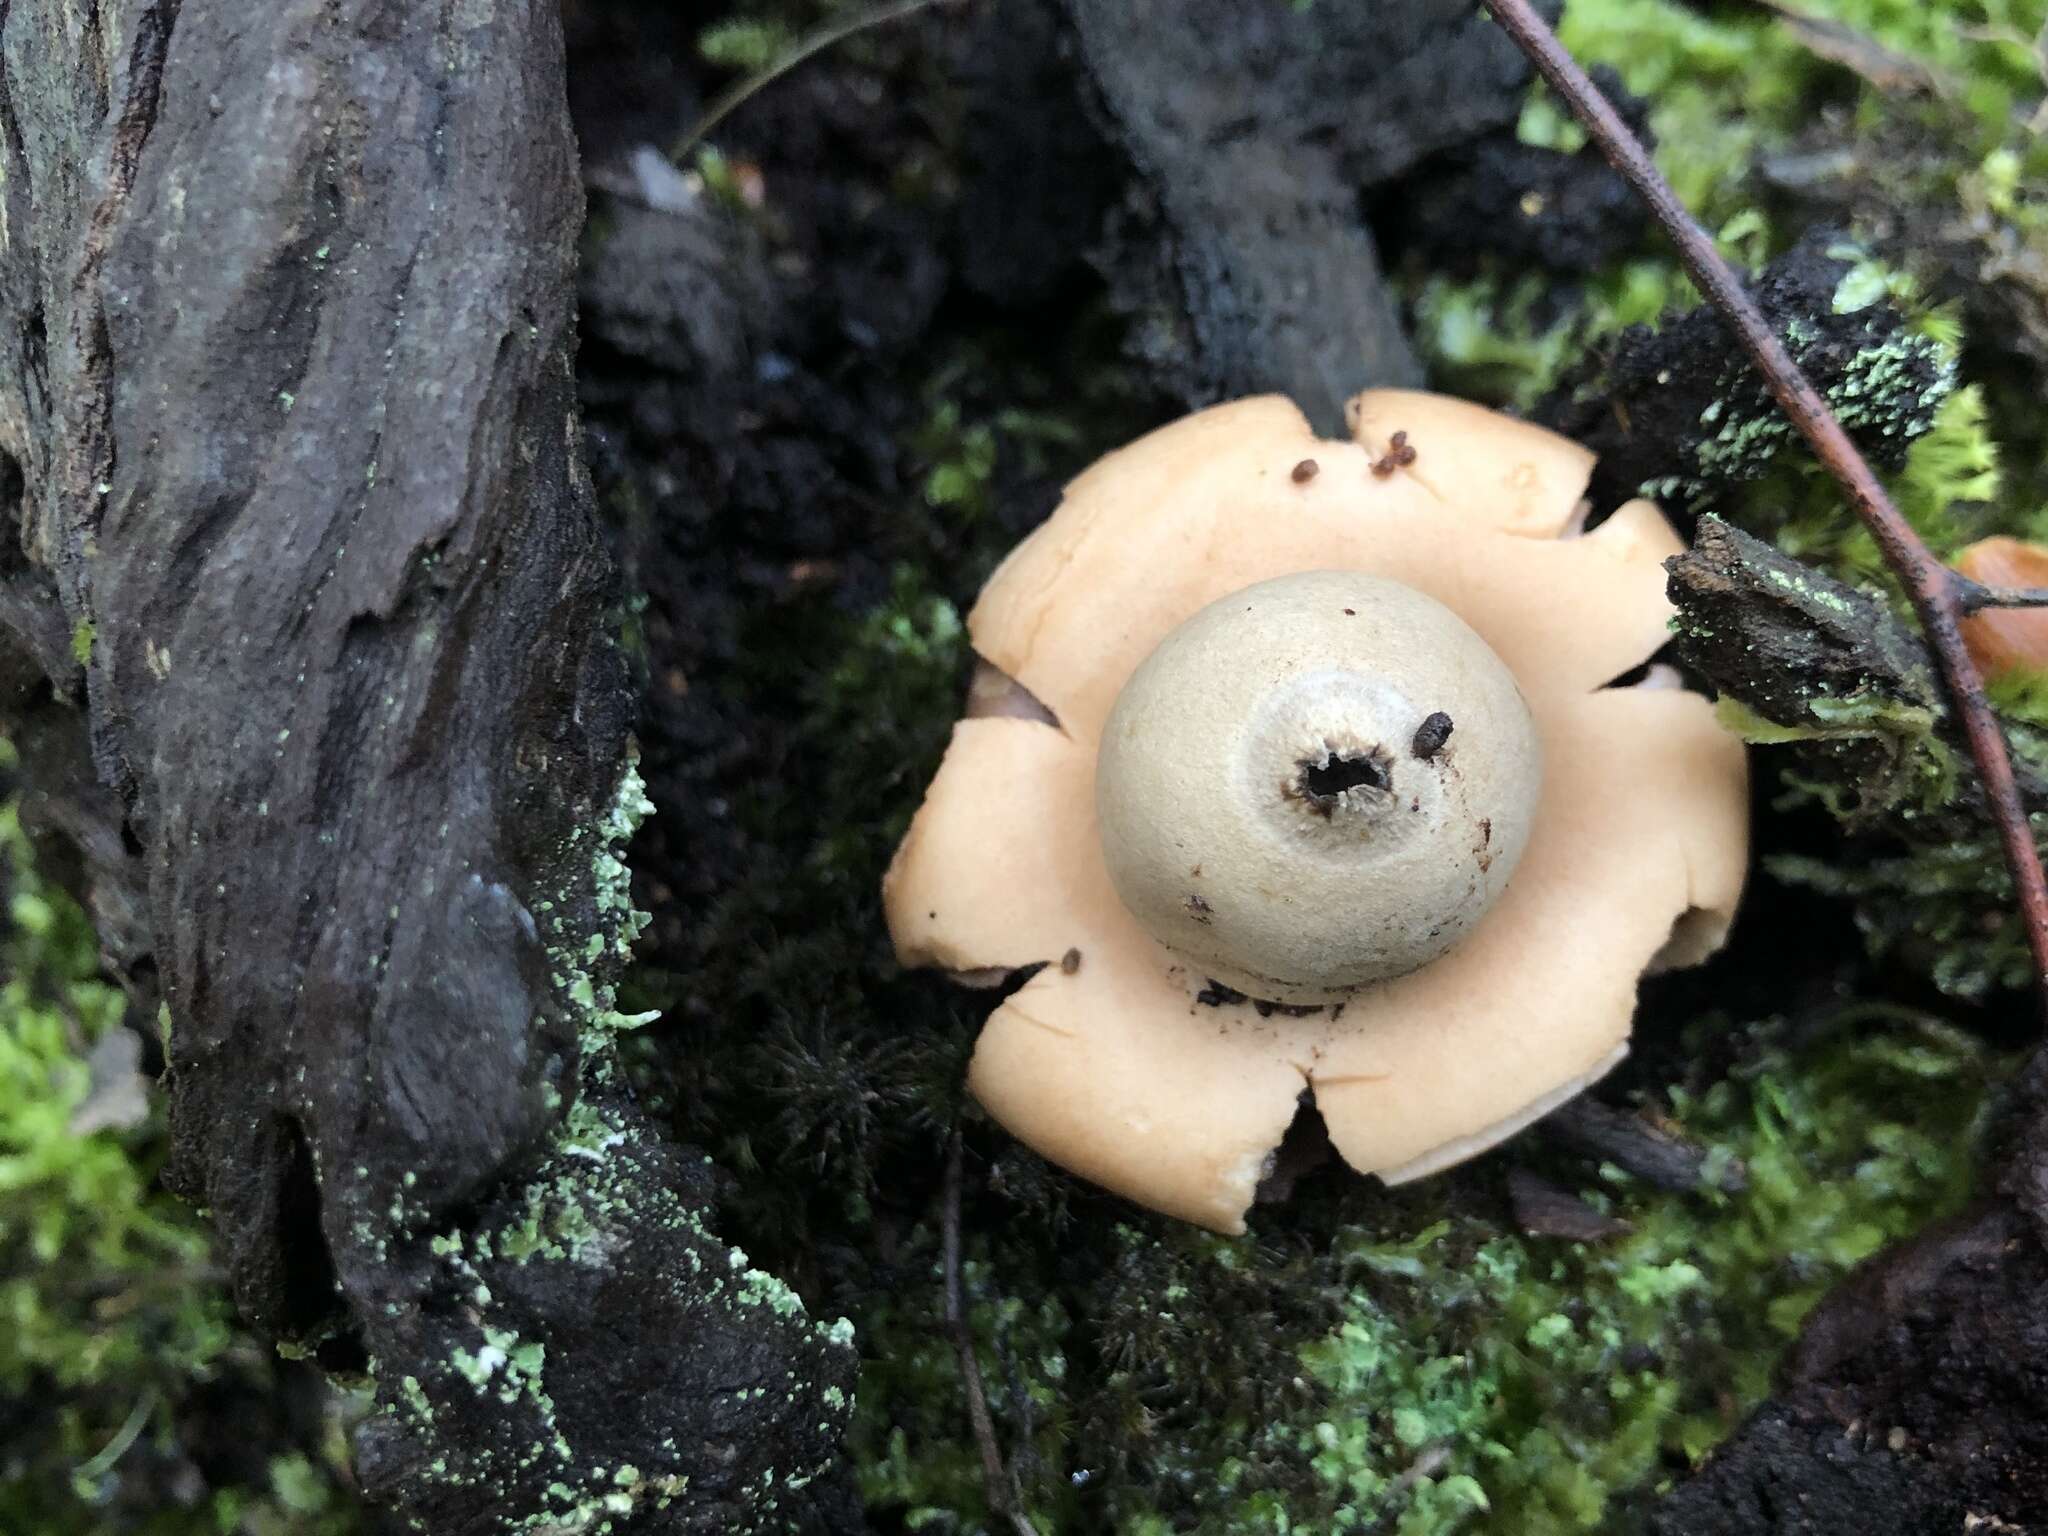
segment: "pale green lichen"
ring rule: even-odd
[[[655,1013],[623,1014],[616,1007],[617,975],[650,917],[633,907],[625,847],[653,807],[636,768],[629,763],[606,810],[592,826],[569,834],[564,860],[581,868],[596,926],[580,933],[569,915],[579,908],[576,885],[535,903],[558,993],[579,1022],[582,1090],[565,1113],[539,1171],[507,1196],[518,1215],[493,1227],[456,1227],[429,1238],[428,1249],[466,1305],[467,1335],[446,1357],[450,1379],[493,1397],[534,1433],[509,1464],[523,1474],[547,1468],[541,1508],[503,1516],[502,1529],[562,1536],[603,1536],[647,1502],[662,1508],[688,1489],[682,1474],[588,1465],[562,1424],[547,1385],[548,1355],[542,1342],[522,1337],[484,1278],[486,1265],[552,1263],[604,1268],[632,1234],[666,1233],[687,1240],[673,1246],[684,1260],[667,1280],[682,1302],[762,1310],[803,1327],[811,1338],[833,1349],[851,1349],[851,1323],[808,1323],[801,1298],[777,1277],[752,1266],[743,1250],[722,1244],[704,1223],[703,1213],[678,1191],[625,1173],[619,1159],[631,1156],[637,1130],[610,1106],[619,1032],[653,1020]],[[504,1462],[491,1446],[449,1445],[425,1461],[428,1481],[467,1489]],[[428,1387],[409,1375],[392,1395],[391,1406],[429,1448],[445,1445]],[[749,1496],[755,1515],[772,1514],[782,1493],[800,1488],[823,1470],[822,1466],[771,1476]],[[851,1406],[843,1394],[827,1408],[842,1418]],[[723,1263],[705,1263],[704,1254],[723,1254]]]
[[[579,1036],[586,1055],[601,1056],[619,1031],[637,1028],[659,1017],[658,1011],[625,1014],[617,1009],[617,971],[631,956],[633,944],[653,918],[633,906],[630,871],[621,855],[639,827],[654,810],[635,761],[629,761],[620,777],[611,802],[594,826],[570,833],[571,857],[581,848],[589,848],[588,870],[597,924],[589,933],[575,933],[569,899],[542,899],[534,907],[548,943],[546,952],[554,985],[578,1021]]]
[[[1907,329],[1854,353],[1823,392],[1839,421],[1850,430],[1881,438],[1917,439],[1928,432],[1958,385],[1954,349]],[[1781,455],[1801,440],[1786,415],[1745,375],[1731,374],[1722,379],[1717,398],[1704,408],[1698,422],[1704,434],[1692,448],[1692,468],[1659,478],[1642,487],[1642,493],[1687,504],[1707,495],[1725,496],[1727,486],[1764,478]],[[1738,396],[1747,402],[1742,410],[1731,409],[1729,402]]]

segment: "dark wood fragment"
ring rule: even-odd
[[[1579,1242],[1598,1242],[1632,1231],[1631,1224],[1596,1210],[1573,1193],[1525,1169],[1516,1168],[1508,1173],[1508,1190],[1517,1226],[1527,1234]]]
[[[1242,5],[1231,0],[1065,0],[1108,135],[1125,151],[1138,176],[1112,223],[1100,257],[1119,305],[1134,316],[1134,348],[1190,404],[1277,389],[1292,396],[1324,432],[1340,431],[1343,400],[1365,386],[1418,384],[1422,375],[1400,330],[1359,195],[1412,171],[1432,154],[1513,122],[1529,72],[1517,53],[1468,0],[1384,0],[1369,6]]]
[[[1738,1160],[1715,1161],[1708,1149],[1655,1124],[1642,1116],[1581,1094],[1540,1122],[1547,1134],[1578,1151],[1602,1159],[1656,1187],[1678,1193],[1697,1191],[1709,1183],[1726,1192],[1737,1192],[1746,1186],[1746,1172]]]

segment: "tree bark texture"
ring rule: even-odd
[[[1244,6],[1225,0],[1065,0],[1101,120],[1137,173],[1103,248],[1117,302],[1136,317],[1135,350],[1193,405],[1271,389],[1290,395],[1323,431],[1341,431],[1343,401],[1364,387],[1417,386],[1422,376],[1398,320],[1361,207],[1364,193],[1411,172],[1429,157],[1513,123],[1529,69],[1512,45],[1464,0],[1403,0],[1366,6]]]
[[[0,0],[0,482],[21,538],[0,563],[15,708],[41,782],[78,791],[46,817],[89,837],[84,875],[95,910],[145,913],[114,953],[166,1006],[175,1183],[211,1209],[239,1303],[257,1325],[373,1364],[381,1411],[363,1432],[362,1477],[372,1492],[438,1533],[608,1514],[653,1528],[738,1530],[768,1507],[798,1524],[837,1497],[806,1486],[830,1461],[852,1354],[709,1233],[709,1172],[658,1141],[609,1072],[609,986],[624,950],[619,842],[632,700],[606,619],[616,596],[583,465],[572,368],[574,252],[582,211],[557,8],[546,0],[287,0],[255,7],[225,0]]]

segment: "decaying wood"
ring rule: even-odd
[[[817,1520],[840,1415],[823,1398],[850,1385],[852,1359],[709,1234],[709,1175],[659,1142],[601,1070],[604,1032],[563,972],[607,980],[617,913],[599,910],[605,825],[626,768],[630,694],[605,618],[615,596],[582,465],[572,379],[574,241],[582,217],[556,7],[544,0],[397,6],[366,0],[139,0],[120,6],[0,0],[0,485],[20,537],[0,564],[12,698],[36,742],[30,771],[63,766],[92,905],[147,912],[117,958],[167,1006],[174,1181],[211,1209],[238,1301],[257,1325],[374,1365],[381,1410],[364,1432],[363,1481],[402,1515],[451,1533],[566,1520],[622,1498],[648,1529],[733,1529],[765,1500]],[[603,1135],[577,1144],[562,1127],[578,1098]]]
[[[1920,640],[1876,598],[1832,579],[1717,518],[1705,517],[1697,525],[1692,548],[1669,562],[1669,589],[1680,614],[1675,646],[1681,660],[1761,721],[1778,729],[1826,780],[1875,813],[1893,808],[1891,789],[1901,773],[1911,771],[1909,728],[1954,736],[1930,658]],[[1902,730],[1827,730],[1829,707],[1857,706],[1879,720],[1888,715]]]
[[[1272,389],[1287,393],[1326,431],[1341,429],[1343,400],[1364,387],[1420,383],[1420,370],[1403,336],[1360,205],[1360,192],[1411,171],[1428,156],[1513,122],[1528,67],[1464,0],[1384,0],[1371,6],[1243,6],[1228,0],[1064,0],[1107,128],[1138,173],[1104,250],[1114,295],[1136,321],[1132,341],[1141,358],[1191,405]]]
[[[1706,1186],[1733,1193],[1746,1186],[1746,1172],[1737,1161],[1716,1166],[1708,1149],[1651,1122],[1645,1117],[1582,1095],[1545,1117],[1541,1124],[1547,1135],[1580,1152],[1602,1159],[1658,1188],[1679,1193],[1692,1193]]]

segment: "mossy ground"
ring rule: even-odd
[[[12,800],[0,806],[0,890],[6,900],[0,979],[0,1531],[37,1536],[334,1536],[357,1529],[360,1515],[346,1479],[345,1401],[327,1396],[310,1367],[283,1360],[239,1328],[200,1213],[154,1188],[166,1141],[161,1107],[132,1082],[137,1056],[122,1050],[125,998],[101,978],[97,943],[82,911],[39,875]],[[11,752],[0,741],[0,774],[11,767]]]
[[[1027,1507],[1046,1531],[1589,1530],[1705,1452],[1761,1397],[1806,1308],[1855,1262],[1967,1198],[1979,1122],[2000,1063],[1973,1035],[1910,1009],[1843,1009],[1837,1027],[1701,1018],[1660,992],[1646,1011],[1634,1093],[1751,1174],[1744,1194],[1664,1194],[1524,1145],[1518,1152],[1632,1228],[1597,1246],[1520,1236],[1507,1213],[1501,1159],[1397,1194],[1323,1176],[1236,1242],[1157,1222],[1070,1182],[978,1121],[957,1085],[985,999],[895,972],[880,933],[874,884],[942,747],[969,659],[959,613],[1015,528],[988,520],[1015,501],[1027,454],[1073,469],[1123,435],[1043,394],[995,387],[981,340],[934,371],[930,423],[910,444],[925,494],[882,602],[852,612],[826,595],[762,610],[744,661],[715,680],[736,716],[795,708],[781,774],[746,787],[731,807],[762,863],[697,925],[698,970],[665,998],[688,1027],[634,1041],[648,1076],[740,1181],[734,1216],[758,1255],[857,1324],[864,1365],[852,1445],[876,1519],[939,1532],[991,1529],[982,1471],[940,1317],[935,1170],[954,1116],[969,1126],[968,1285],[990,1407]],[[1761,11],[1637,0],[1572,0],[1568,38],[1649,96],[1666,166],[1730,251],[1753,265],[1788,247],[1803,226],[1757,175],[1759,158],[1794,139],[1819,99],[1841,107],[1845,132],[1872,135],[1908,116],[1925,141],[1953,146],[1951,173],[1928,172],[1914,195],[1960,199],[1983,160],[2011,147],[2007,109],[2028,97],[2031,62],[2002,41],[1963,41],[1915,7],[1847,2],[1832,11],[1976,83],[1959,101],[1894,103],[1801,45]],[[1694,297],[1675,265],[1649,242],[1608,270],[1576,276],[1396,270],[1436,382],[1507,406],[1532,404],[1588,351]],[[2032,443],[2015,391],[2031,376],[2006,354],[1969,345],[1967,305],[1888,257],[1856,261],[1839,304],[1905,306],[1917,338],[1958,370],[1896,480],[1910,515],[1946,550],[1985,531],[2034,527],[2041,487],[2009,464]],[[1765,436],[1729,514],[1842,575],[1881,581],[1874,550],[1786,435]],[[1783,946],[1749,952],[1742,1003],[1770,997]],[[1573,134],[1539,93],[1524,118],[1525,137],[1569,146]],[[1780,889],[1771,899],[1826,931],[1825,900]],[[1806,845],[1811,825],[1767,820],[1762,841]],[[1899,980],[1866,968],[1854,982],[1879,993]],[[2021,30],[2029,18],[2002,10],[1979,21]]]
[[[1599,1529],[1612,1493],[1680,1470],[1723,1437],[1766,1390],[1773,1361],[1822,1292],[1860,1258],[1959,1204],[1969,1187],[1974,1121],[1996,1063],[1974,1039],[1921,1019],[1896,1020],[1885,1035],[1845,1016],[1838,1029],[1803,1047],[1762,1039],[1740,1078],[1669,1095],[1672,1121],[1748,1167],[1749,1187],[1735,1196],[1660,1194],[1612,1168],[1578,1171],[1590,1201],[1632,1229],[1597,1246],[1523,1236],[1485,1209],[1469,1185],[1452,1201],[1431,1190],[1377,1201],[1376,1211],[1326,1188],[1311,1220],[1269,1215],[1238,1241],[1135,1220],[1086,1230],[1107,1249],[1085,1300],[1027,1299],[1001,1240],[986,1240],[969,1284],[990,1287],[975,1311],[992,1414],[1032,1433],[1021,1455],[1042,1529],[1206,1532],[1449,1531],[1483,1513],[1499,1530],[1540,1533]],[[893,1300],[875,1309],[855,1441],[870,1499],[924,1530],[971,1531],[985,1520],[979,1461],[958,1430],[957,1365],[925,1297]]]

